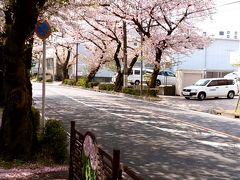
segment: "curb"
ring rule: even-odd
[[[225,110],[221,112],[221,115],[224,116],[231,117],[236,119],[237,117],[239,120],[240,116],[240,113],[239,112],[235,112],[235,110]]]

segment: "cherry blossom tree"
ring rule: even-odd
[[[1,26],[1,39],[3,39],[2,47],[3,50],[0,59],[3,65],[5,90],[6,101],[5,101],[1,127],[0,130],[0,154],[9,159],[17,158],[22,159],[30,159],[35,151],[36,145],[36,126],[32,114],[32,91],[29,72],[31,65],[32,57],[33,37],[35,25],[38,19],[42,17],[43,11],[49,6],[53,7],[54,4],[65,4],[67,1],[59,0],[54,1],[52,0],[24,0],[18,1],[4,0],[0,2],[0,21],[4,23]]]
[[[123,42],[122,37],[122,22],[121,18],[111,14],[104,6],[100,8],[89,8],[85,9],[84,17],[83,15],[82,18],[86,23],[86,27],[85,25],[81,30],[81,37],[89,42],[92,42],[99,51],[94,51],[93,55],[95,63],[91,63],[93,68],[89,75],[97,74],[96,73],[100,66],[111,60],[115,62],[117,73],[118,75],[115,82],[115,91],[119,91],[122,89],[123,81],[123,66],[121,60],[123,56],[123,51],[122,46]],[[128,46],[129,58],[129,63],[128,72],[130,73],[133,66],[137,60],[139,55],[139,49]],[[98,58],[98,61],[95,59]],[[131,38],[131,36],[128,37]],[[94,61],[89,61],[92,62]]]
[[[170,1],[166,0],[156,1],[152,0],[147,3],[143,0],[129,1],[115,1],[111,2],[111,8],[107,8],[116,16],[126,20],[130,24],[134,24],[137,31],[144,37],[143,50],[145,59],[154,65],[154,67],[150,83],[149,82],[150,87],[155,87],[158,73],[161,67],[161,63],[164,63],[165,60],[171,58],[178,53],[191,53],[195,48],[202,47],[207,43],[207,38],[203,36],[196,26],[197,22],[201,21],[209,17],[213,10],[214,4],[213,0],[174,0]]]
[[[5,101],[1,127],[0,132],[0,154],[11,159],[16,158],[25,159],[29,159],[31,158],[36,146],[36,131],[32,115],[31,107],[32,105],[32,92],[29,71],[31,67],[34,30],[37,20],[47,19],[60,12],[60,9],[65,7],[70,3],[74,4],[79,3],[77,7],[86,6],[86,3],[91,3],[93,2],[68,0],[23,0],[19,1],[3,0],[0,3],[0,28],[1,50],[0,65],[4,67],[4,75],[3,79],[5,86],[6,101]],[[67,22],[67,19],[61,18],[62,22]],[[78,12],[72,12],[68,15],[76,14]],[[74,6],[68,6],[71,8]],[[57,27],[61,27],[61,23],[60,25]]]

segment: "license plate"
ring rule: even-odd
[[[190,92],[183,92],[183,95],[190,95]]]

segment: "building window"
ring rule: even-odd
[[[227,34],[230,35],[230,31],[227,31]]]
[[[220,36],[224,35],[224,31],[219,31],[219,35],[222,35]]]
[[[230,35],[228,33],[227,38],[230,38]]]
[[[238,39],[238,32],[236,30],[234,33],[234,39]]]

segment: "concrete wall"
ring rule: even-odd
[[[180,69],[182,70],[177,70],[176,73],[176,79],[177,77],[176,86],[176,95],[181,95],[181,92],[184,87],[194,84],[197,80],[204,78],[204,71],[202,70],[189,70],[185,69],[187,70]]]

